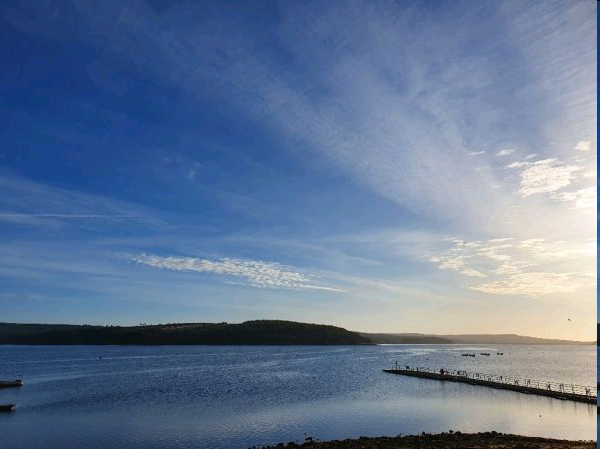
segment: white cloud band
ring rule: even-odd
[[[164,257],[152,255],[143,254],[131,257],[132,261],[144,265],[162,269],[185,272],[212,273],[244,278],[251,286],[259,288],[276,288],[296,290],[320,290],[336,292],[342,292],[342,290],[325,286],[311,284],[310,276],[290,269],[276,263],[233,258],[223,258],[216,260],[212,260],[189,257]]]

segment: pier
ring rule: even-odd
[[[390,369],[384,369],[383,372],[400,375],[443,381],[457,382],[515,391],[523,393],[547,396],[559,399],[596,404],[597,400],[597,387],[591,387],[514,377],[463,371],[447,370],[435,371],[425,367],[415,367],[407,366],[403,369],[396,366]]]

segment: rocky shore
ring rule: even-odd
[[[292,442],[285,444],[281,443],[275,446],[267,446],[262,449],[297,449],[301,448],[306,449],[460,449],[578,449],[597,449],[597,441],[573,441],[523,436],[490,432],[469,434],[451,431],[447,433],[414,435],[391,437],[376,437],[372,438],[362,437],[356,439],[325,441],[316,441],[310,438],[302,444]]]

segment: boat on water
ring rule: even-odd
[[[9,412],[13,410],[16,406],[16,404],[0,404],[0,412]]]
[[[0,388],[15,387],[21,386],[24,384],[23,383],[22,379],[15,379],[17,380],[7,381],[0,381]]]
[[[497,352],[497,355],[503,355],[503,352]]]
[[[465,354],[460,354],[463,356],[475,357],[475,354],[463,353]]]
[[[480,355],[486,356],[490,356],[490,353],[480,353]]]

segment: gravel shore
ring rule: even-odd
[[[469,434],[458,432],[450,432],[448,433],[413,435],[390,437],[376,437],[372,438],[364,437],[352,440],[314,441],[310,440],[300,444],[291,442],[286,444],[281,443],[275,446],[267,446],[262,449],[279,449],[283,448],[292,449],[392,449],[481,449],[597,449],[597,441],[573,441],[523,436],[493,432]]]

